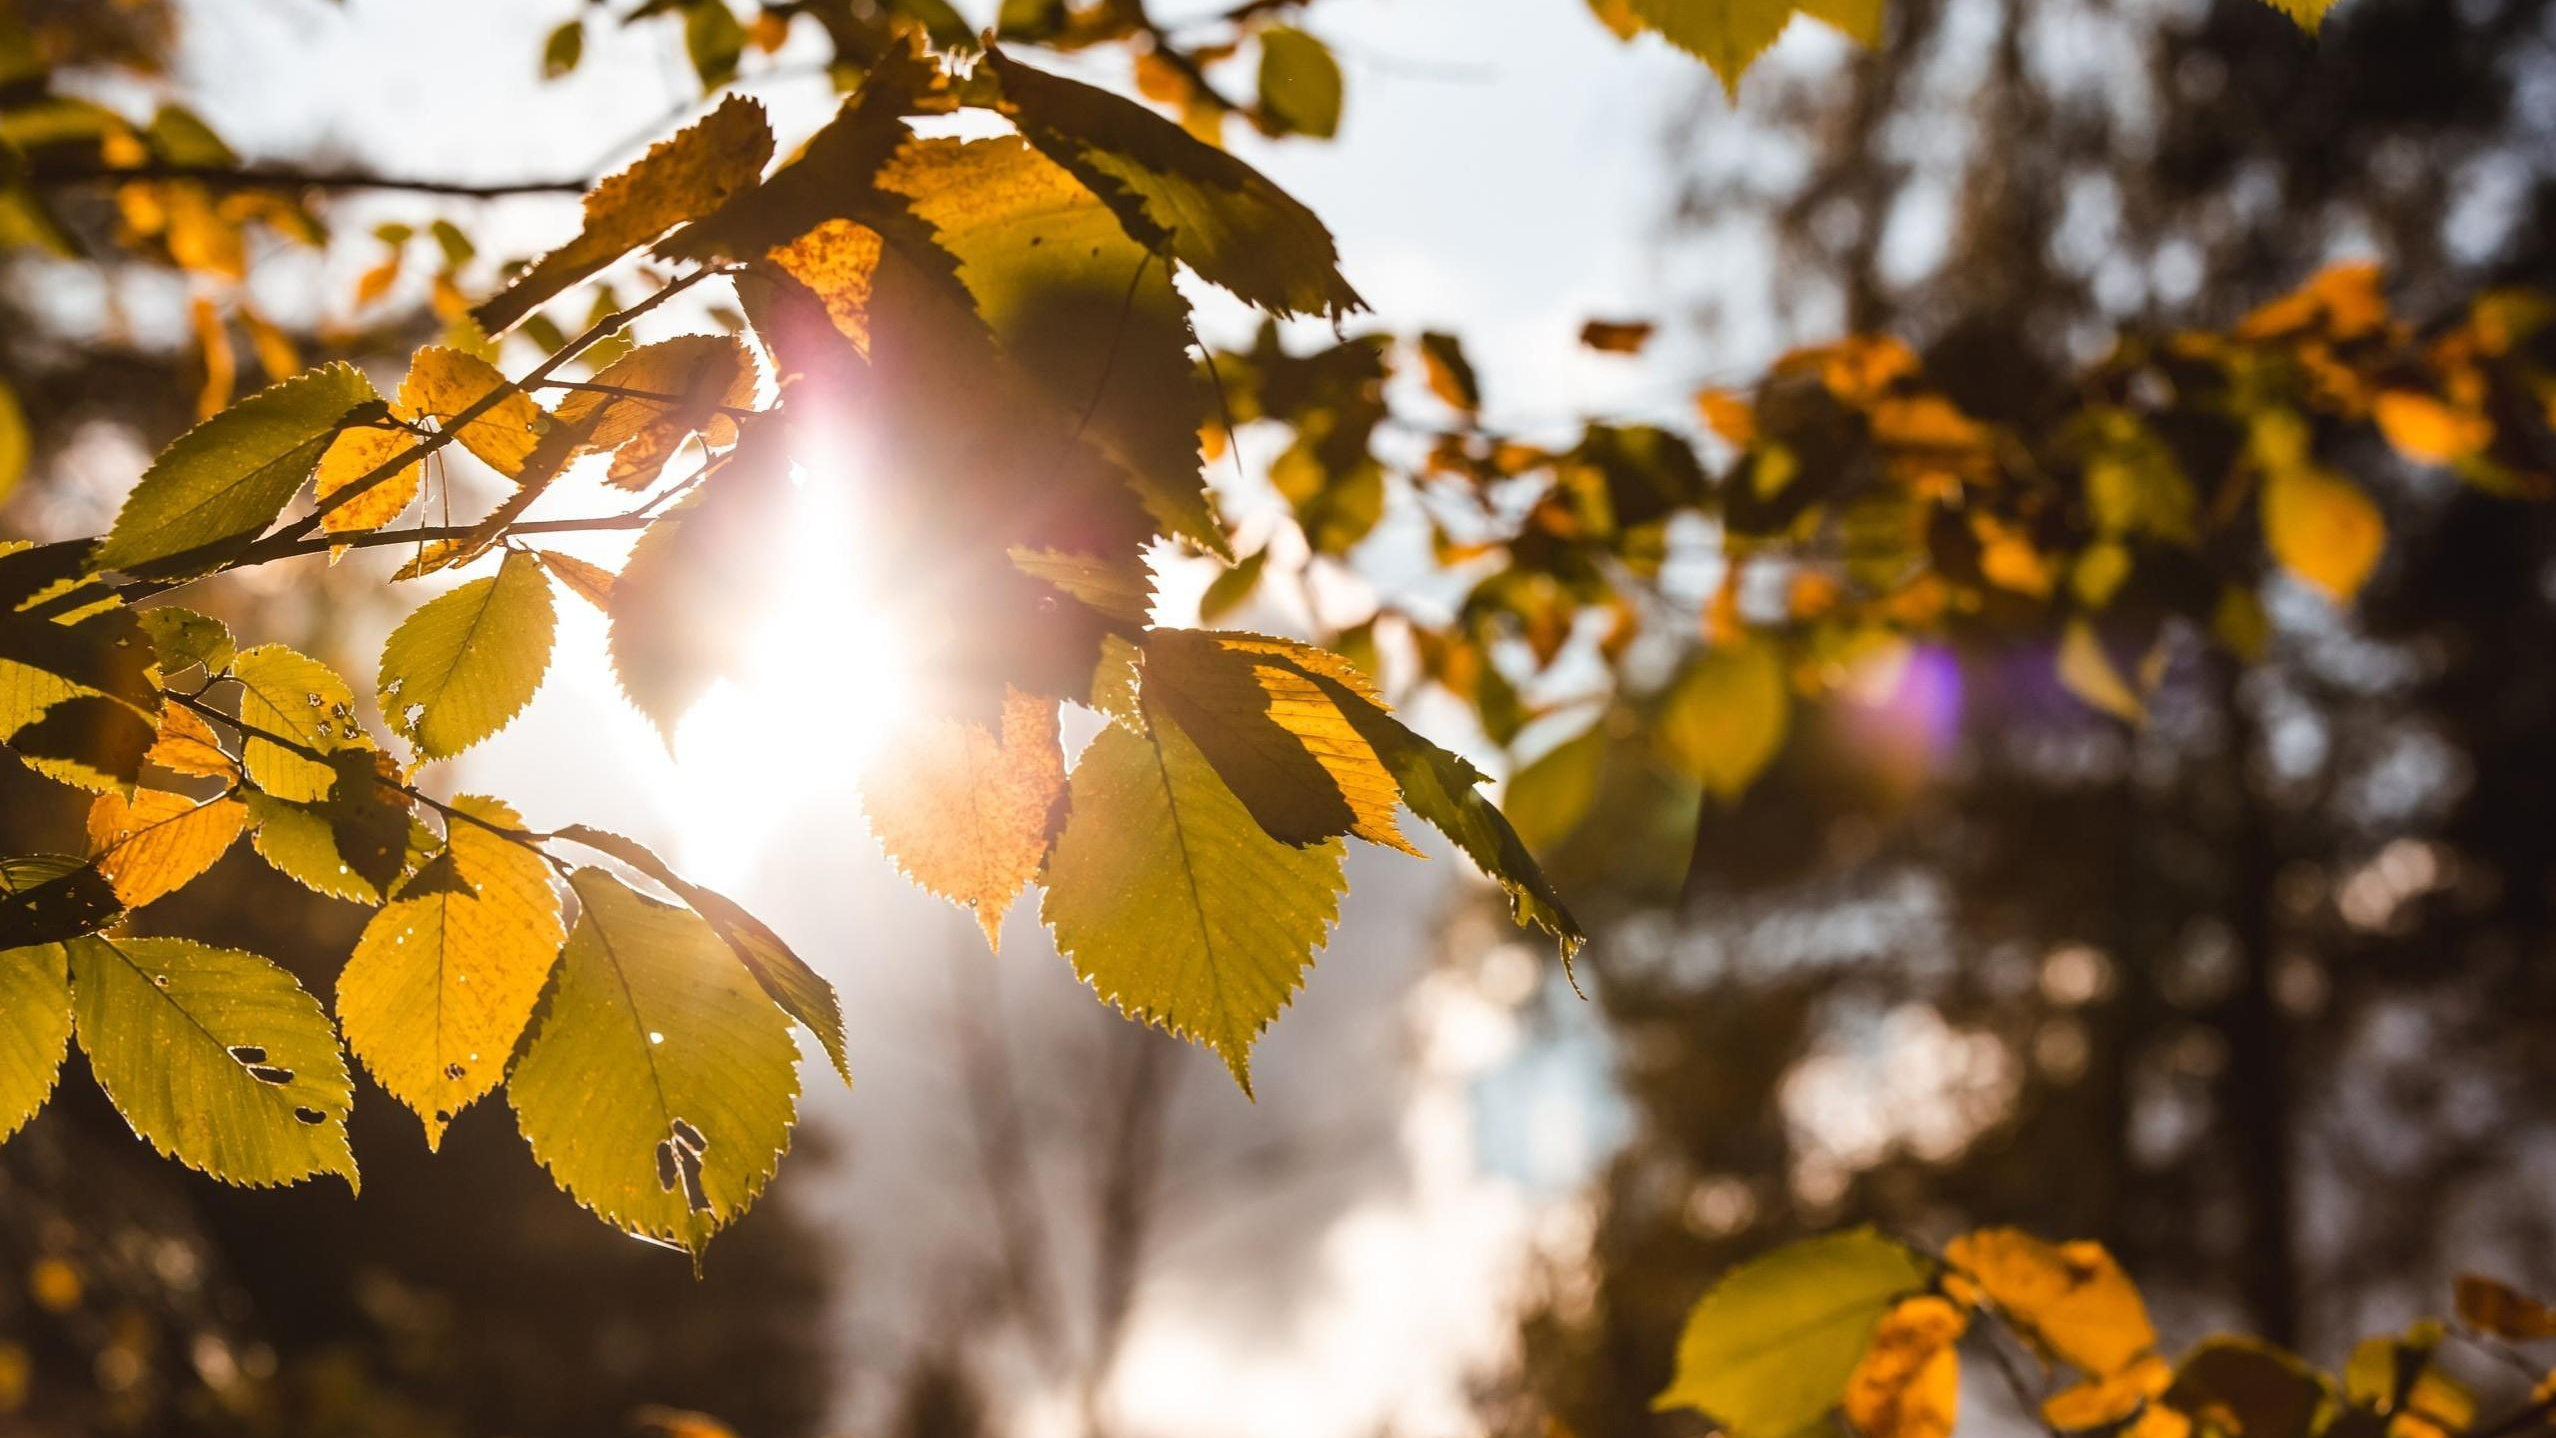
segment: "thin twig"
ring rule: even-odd
[[[541,846],[543,836],[504,826],[439,800],[407,784],[388,777],[368,766],[366,771],[377,784],[441,814],[449,824],[457,818],[528,849],[556,869],[565,870],[566,864]],[[309,760],[335,768],[332,755],[293,738],[274,733],[216,708],[193,695],[167,690],[166,697],[204,717],[228,725],[245,740],[251,738],[277,746]]]
[[[36,187],[55,187],[104,182],[190,182],[218,190],[295,189],[396,191],[467,198],[500,198],[536,194],[581,194],[591,188],[591,180],[575,179],[470,182],[404,178],[359,171],[309,171],[277,166],[232,166],[153,164],[126,166],[71,164],[42,166],[26,178]]]

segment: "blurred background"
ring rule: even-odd
[[[1792,1235],[1862,1220],[1931,1240],[1984,1221],[2108,1243],[2146,1287],[2170,1342],[2236,1325],[2338,1362],[2352,1339],[2443,1308],[2456,1269],[2556,1287],[2556,930],[2556,512],[2506,504],[2371,452],[2355,468],[2388,510],[2388,564],[2349,616],[2268,575],[2269,659],[2178,668],[2135,734],[2050,691],[2040,659],[1957,645],[1923,652],[1889,703],[1819,710],[1740,806],[1716,809],[1647,768],[1595,764],[1590,814],[1547,858],[1595,938],[1577,997],[1455,855],[1359,857],[1337,937],[1258,1056],[1256,1105],[1209,1058],[1093,1004],[1022,906],[1001,955],[882,860],[858,816],[856,734],[838,771],[774,774],[769,741],[831,724],[867,655],[801,675],[822,628],[758,636],[766,678],[714,692],[668,749],[613,688],[597,615],[563,609],[559,663],[531,714],[440,782],[509,796],[537,829],[579,819],[642,836],[770,921],[843,992],[856,1088],[810,1065],[795,1148],[767,1200],[709,1251],[706,1275],[594,1223],[534,1168],[499,1101],[467,1111],[431,1159],[410,1117],[367,1087],[353,1121],[366,1190],[230,1191],[149,1155],[79,1072],[0,1158],[0,1433],[548,1436],[679,1430],[697,1410],[752,1438],[810,1434],[1317,1437],[1703,1433],[1694,1414],[1650,1414],[1685,1308],[1729,1264]],[[1752,377],[1787,346],[1876,329],[1903,335],[1970,414],[2021,422],[2065,400],[2068,372],[2125,328],[2226,323],[2336,258],[2375,257],[2418,317],[2495,282],[2556,280],[2556,7],[2533,0],[2344,0],[2315,40],[2258,0],[1895,0],[1877,50],[1798,23],[1730,103],[1704,69],[1655,40],[1623,46],[1576,0],[1316,0],[1301,16],[1348,71],[1338,139],[1232,142],[1331,222],[1378,329],[1464,335],[1495,427],[1559,440],[1592,414],[1699,429],[1692,392]],[[593,23],[576,73],[541,81],[542,37],[579,8],[530,0],[16,0],[72,52],[60,84],[126,109],[182,99],[250,161],[480,184],[603,174],[698,110],[701,89],[667,25]],[[154,448],[191,422],[204,378],[185,275],[136,253],[79,263],[0,254],[0,374],[29,413],[36,458],[0,533],[49,540],[100,532]],[[335,201],[329,241],[250,256],[255,305],[307,358],[347,354],[386,370],[441,331],[427,268],[382,279],[379,227],[453,218],[490,254],[533,252],[574,228],[573,194],[455,200],[384,191]],[[225,579],[189,602],[361,673],[415,595],[385,591],[388,551]],[[364,913],[296,890],[242,848],[151,920],[279,958],[323,994]],[[1350,572],[1256,599],[1221,622],[1300,633],[1378,584],[1426,589],[1391,513]],[[831,109],[823,58],[786,46],[745,69],[787,144]],[[15,770],[0,779],[10,851],[77,849],[82,805]],[[1502,773],[1575,736],[1548,723],[1504,751],[1451,704],[1412,695],[1414,724]],[[821,604],[858,578],[859,547],[816,532],[791,560],[795,598]],[[1594,317],[1663,322],[1638,359],[1578,347]],[[1229,517],[1274,527],[1285,504],[1253,475],[1220,480]],[[1162,618],[1191,616],[1212,572],[1167,560]],[[1123,86],[1125,59],[1099,50],[1059,66]],[[1240,342],[1240,312],[1211,309],[1210,339]],[[1162,0],[1167,25],[1223,8]]]

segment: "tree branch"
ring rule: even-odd
[[[584,179],[532,180],[485,183],[403,178],[358,171],[309,171],[277,166],[224,166],[156,164],[122,167],[99,164],[48,165],[27,176],[29,184],[41,188],[59,188],[96,183],[185,181],[224,191],[314,189],[344,191],[374,190],[488,199],[537,194],[583,194],[592,184]]]

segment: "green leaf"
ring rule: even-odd
[[[1003,92],[1001,106],[1031,142],[1075,175],[1114,210],[1133,238],[1192,267],[1201,277],[1272,313],[1341,318],[1366,306],[1339,271],[1334,239],[1313,213],[1251,167],[1136,102],[1092,86],[1023,66],[996,50],[987,56]]]
[[[323,663],[281,644],[268,644],[238,654],[231,669],[239,684],[238,718],[245,728],[275,737],[244,736],[243,759],[250,781],[269,796],[292,803],[312,803],[327,799],[338,777],[332,765],[286,747],[279,739],[323,755],[373,748],[354,713],[354,696],[348,683]]]
[[[420,1115],[432,1150],[457,1112],[495,1089],[528,1024],[564,942],[560,903],[542,856],[484,826],[521,830],[522,820],[511,808],[494,799],[462,795],[454,806],[484,822],[450,819],[437,882],[425,882],[425,869],[367,924],[337,983],[337,1010],[349,1047],[383,1088]]]
[[[1320,681],[1387,765],[1400,786],[1404,804],[1458,846],[1482,872],[1508,892],[1514,921],[1539,928],[1556,937],[1566,969],[1586,943],[1586,935],[1514,828],[1479,787],[1486,777],[1461,757],[1422,738],[1369,699],[1365,690],[1345,672],[1321,675]]]
[[[706,94],[716,90],[736,77],[747,35],[724,0],[691,0],[684,6],[684,26],[686,53]]]
[[[59,942],[0,950],[0,1142],[15,1134],[44,1105],[55,1085],[72,1033],[71,997],[67,975],[67,955]],[[14,895],[80,871],[76,861],[58,858],[16,858],[0,860],[0,889]]]
[[[355,1188],[358,1174],[344,1125],[352,1100],[352,1084],[334,1031],[321,1007],[284,969],[254,954],[170,938],[131,939],[90,936],[68,943],[78,1040],[101,1087],[137,1133],[159,1152],[227,1183],[263,1187],[334,1172]]]
[[[211,572],[233,557],[275,519],[309,476],[339,429],[379,413],[381,401],[371,385],[352,365],[336,363],[287,379],[229,407],[181,436],[160,453],[122,507],[115,524],[92,556],[92,565],[148,578],[185,579]]]
[[[1602,12],[1618,4],[1634,18],[1705,61],[1734,99],[1742,73],[1780,36],[1797,12],[1824,21],[1867,46],[1879,42],[1884,0],[1594,0]]]
[[[1143,678],[1146,706],[1170,716],[1270,836],[1298,846],[1348,834],[1414,854],[1395,823],[1400,788],[1370,744],[1305,666],[1324,661],[1307,647],[1251,635],[1156,629],[1146,637]]]
[[[1671,686],[1658,719],[1660,738],[1677,764],[1725,802],[1736,801],[1778,753],[1788,732],[1791,698],[1778,651],[1764,640],[1746,639],[1714,647],[1694,660]]]
[[[697,916],[638,894],[601,870],[588,868],[569,880],[583,908],[564,949],[545,1015],[508,1082],[508,1095],[533,1154],[574,1198],[618,1228],[699,1254],[711,1236],[746,1211],[775,1170],[789,1140],[798,1085],[789,1025],[709,925]]]
[[[1343,103],[1343,82],[1340,68],[1329,47],[1311,35],[1289,26],[1273,26],[1260,33],[1259,93],[1263,115],[1279,130],[1327,139],[1336,135]]]
[[[548,668],[555,629],[554,602],[539,560],[526,551],[509,551],[497,575],[464,584],[420,607],[390,635],[381,657],[379,706],[394,730],[410,741],[423,761],[451,757],[500,731],[533,698]]]
[[[1264,546],[1217,576],[1202,595],[1199,605],[1199,618],[1204,623],[1213,623],[1247,602],[1259,583],[1270,554],[1270,547]]]
[[[1838,1405],[1878,1323],[1898,1299],[1927,1287],[1933,1266],[1916,1252],[1865,1227],[1793,1243],[1735,1268],[1694,1306],[1680,1338],[1673,1381],[1651,1404],[1655,1411],[1694,1407],[1719,1421],[1732,1438],[1794,1438]]]
[[[171,679],[198,666],[208,678],[229,668],[238,654],[231,631],[221,621],[182,606],[164,605],[135,611],[134,618],[152,644],[164,679]]]
[[[1596,798],[1609,740],[1602,723],[1551,748],[1513,774],[1505,788],[1503,808],[1530,849],[1548,850],[1568,837],[1586,816]]]
[[[708,923],[774,1002],[812,1032],[847,1085],[850,1081],[840,1003],[834,988],[767,926],[729,898],[682,879],[651,850],[622,836],[582,825],[569,825],[556,831],[556,837],[604,852],[666,887]]]
[[[655,147],[628,168],[602,182],[585,198],[583,230],[574,240],[544,256],[504,291],[471,312],[489,335],[499,335],[551,298],[676,226],[705,216],[740,191],[753,187],[773,152],[773,139],[760,104],[733,94],[703,119]]]
[[[1071,817],[1048,858],[1042,915],[1080,976],[1121,1011],[1215,1050],[1249,1096],[1249,1052],[1257,1037],[1286,1005],[1335,918],[1342,886],[1342,846],[1336,839],[1298,850],[1268,837],[1190,739],[1147,703],[1148,734],[1111,724],[1086,749],[1071,778]]]
[[[544,79],[559,79],[574,71],[582,59],[585,36],[584,27],[581,21],[573,19],[557,26],[546,37],[543,53],[542,70]]]

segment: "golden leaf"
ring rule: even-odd
[[[1868,1438],[1949,1438],[1956,1418],[1959,1392],[1959,1366],[1954,1344],[1968,1326],[1964,1312],[1942,1297],[1926,1295],[1903,1300],[1876,1326],[1867,1351],[1848,1381],[1842,1406],[1849,1421]]]
[[[1955,1239],[1945,1250],[1946,1261],[2044,1351],[2098,1378],[2120,1374],[2151,1353],[2157,1340],[2143,1301],[2133,1283],[2101,1244],[2083,1241],[2055,1245],[2013,1228],[1982,1229]]]
[[[1036,873],[1047,851],[1051,822],[1066,785],[1056,700],[1007,689],[999,739],[980,724],[948,719],[923,720],[887,746],[863,781],[864,804],[874,835],[908,877],[927,890],[973,912],[993,949],[999,950],[1000,925],[1007,907]]]
[[[207,871],[235,843],[247,820],[246,806],[228,796],[200,804],[181,794],[143,788],[129,801],[114,791],[98,796],[87,819],[89,851],[96,868],[108,881],[127,908],[138,908],[184,886]]]
[[[2494,427],[2490,419],[2481,414],[2455,408],[2428,394],[2408,389],[2381,390],[2373,404],[2373,418],[2389,444],[2407,458],[2424,464],[2446,465],[2478,453],[2493,441]]]
[[[790,243],[770,250],[769,258],[818,297],[837,328],[867,355],[870,339],[868,314],[872,287],[884,245],[879,233],[847,219],[829,220]]]
[[[2348,604],[2363,587],[2382,554],[2387,533],[2384,519],[2366,493],[2350,482],[2306,463],[2276,470],[2266,478],[2262,493],[2262,517],[2268,547],[2279,564],[2338,604]]]
[[[159,720],[157,736],[144,760],[179,773],[235,781],[241,776],[238,763],[223,747],[207,722],[191,710],[172,702],[164,707]]]
[[[340,431],[318,461],[315,482],[316,499],[325,507],[330,498],[415,446],[417,438],[401,429],[367,424]],[[417,495],[422,481],[422,464],[412,463],[335,507],[324,509],[322,529],[329,534],[359,533],[376,529],[396,518]]]
[[[417,351],[398,398],[399,409],[412,417],[433,417],[449,429],[454,418],[503,389],[508,393],[459,428],[458,441],[484,462],[511,479],[520,477],[549,424],[549,417],[529,396],[508,389],[507,377],[486,361],[457,349],[433,345]]]

